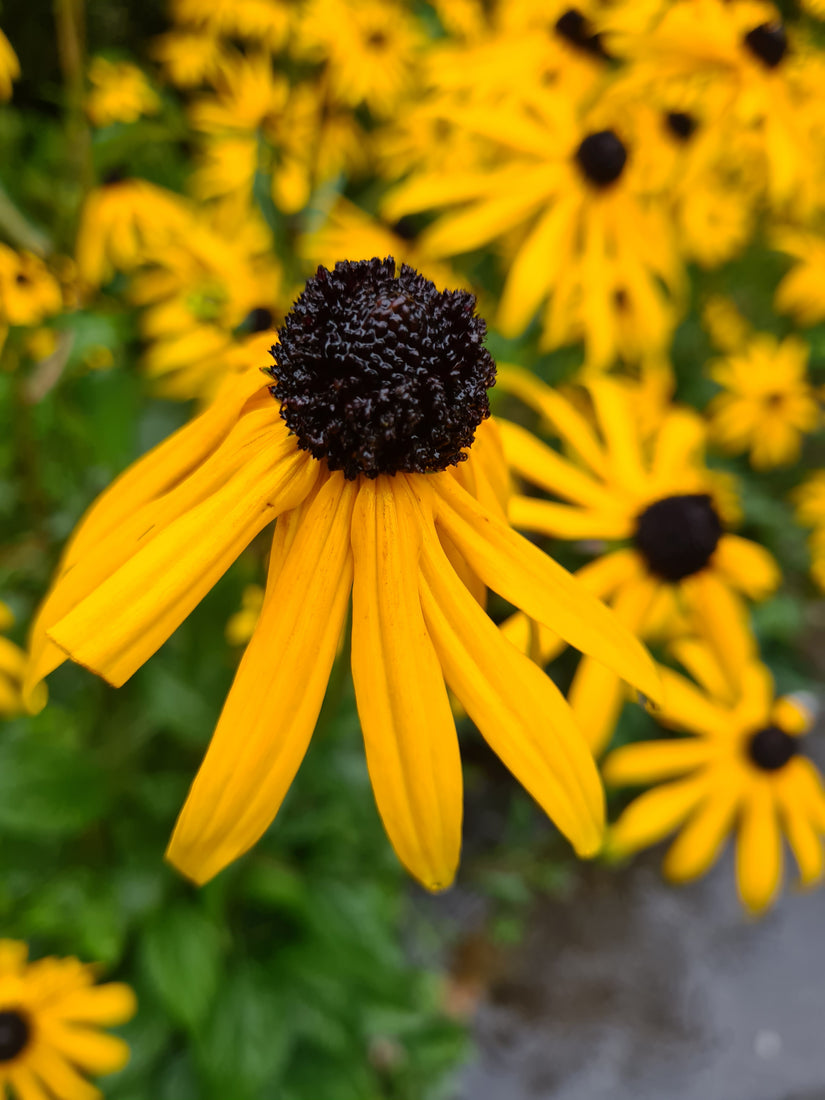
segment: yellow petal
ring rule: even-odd
[[[14,1100],[53,1100],[53,1094],[49,1094],[28,1066],[22,1065],[6,1070],[6,1076],[11,1089]],[[102,1094],[95,1089],[94,1100],[98,1100]],[[4,1079],[0,1077],[0,1084]]]
[[[563,539],[624,539],[632,533],[632,521],[620,512],[595,511],[520,495],[512,495],[507,514],[513,527]]]
[[[536,665],[510,644],[467,592],[450,567],[434,536],[425,537],[422,565],[422,600],[426,621],[451,688],[494,751],[555,822],[581,855],[593,855],[601,843],[604,816],[603,793],[595,766],[565,700],[554,684]]]
[[[94,1029],[49,1024],[44,1026],[44,1037],[64,1058],[84,1071],[95,1076],[119,1071],[129,1062],[129,1045],[123,1040]]]
[[[658,842],[676,829],[705,797],[707,786],[704,777],[691,777],[679,781],[668,783],[646,792],[630,803],[608,834],[607,848],[611,855],[621,856]]]
[[[680,738],[680,739],[633,743],[614,750],[605,760],[602,769],[604,780],[613,785],[642,785],[676,777],[708,764],[714,749],[706,740],[698,738]]]
[[[513,469],[532,484],[577,504],[605,511],[615,510],[615,497],[606,487],[549,447],[520,425],[498,418],[498,423],[507,460]]]
[[[648,478],[642,459],[638,416],[634,412],[627,389],[612,379],[601,378],[590,383],[588,388],[593,399],[597,418],[606,446],[610,482],[628,489],[635,496]]]
[[[542,382],[528,371],[510,364],[499,364],[497,376],[497,386],[506,392],[513,393],[541,415],[552,429],[581,460],[584,464],[601,477],[605,477],[609,469],[605,453],[594,431],[578,410],[565,398]]]
[[[353,516],[352,541],[354,564],[352,645],[352,671],[369,772],[382,822],[403,865],[430,890],[445,889],[454,877],[460,853],[462,809],[462,778],[457,736],[440,665],[424,622],[418,591],[422,522],[404,475],[382,475],[374,480],[362,479]]]
[[[663,698],[656,712],[657,718],[665,724],[671,724],[692,732],[712,737],[730,737],[736,734],[730,708],[713,700],[684,677],[672,670],[662,667],[660,672],[663,689]]]
[[[651,496],[659,492],[665,495],[672,490],[675,480],[684,477],[685,470],[701,460],[706,433],[702,419],[693,412],[679,409],[670,411],[663,421],[656,437],[652,466]]]
[[[36,1052],[32,1052],[32,1064],[36,1067],[37,1075],[46,1087],[50,1095],[71,1100],[99,1100],[100,1091],[84,1078],[51,1044],[44,1035],[44,1042],[38,1044]],[[123,1041],[112,1040],[120,1043],[125,1049],[126,1057],[128,1061],[128,1047]]]
[[[264,449],[248,455],[243,463],[215,492],[142,541],[124,564],[100,584],[49,630],[49,636],[77,662],[106,678],[112,684],[119,687],[163,644],[260,530],[283,511],[296,506],[306,496],[318,476],[319,464],[292,445],[278,452]],[[70,584],[75,574],[69,573],[64,583]]]
[[[721,539],[713,556],[712,565],[731,586],[743,592],[751,599],[760,600],[771,594],[780,583],[781,573],[777,562],[765,548],[754,542],[731,534],[726,534]]]
[[[743,801],[736,849],[736,867],[739,896],[743,904],[752,914],[758,915],[771,905],[780,887],[783,860],[781,837],[776,809],[769,780],[758,777],[752,782],[747,798]]]
[[[434,475],[431,480],[438,497],[437,520],[440,528],[446,530],[473,569],[488,586],[535,619],[557,632],[573,646],[603,662],[656,702],[662,692],[652,659],[637,638],[599,601],[559,565],[493,515],[485,510],[451,478]]]
[[[808,811],[803,799],[799,798],[797,785],[794,781],[798,773],[794,766],[794,760],[776,777],[775,789],[782,815],[783,827],[800,870],[800,885],[805,886],[813,885],[821,879],[825,868],[822,833]]]
[[[755,643],[746,609],[742,601],[711,567],[685,579],[680,584],[684,600],[690,611],[694,630],[710,647],[734,692],[738,691],[743,671],[756,657]]]
[[[84,1023],[103,1025],[118,1025],[132,1018],[137,1009],[137,1001],[134,993],[128,985],[121,983],[108,983],[101,985],[74,991],[60,1001],[60,1016],[68,1022],[79,1024]]]
[[[306,751],[321,705],[347,608],[352,572],[349,538],[355,487],[339,473],[328,476],[300,527],[255,632],[244,655],[206,755],[179,818],[167,852],[167,860],[198,884],[207,881],[257,841],[275,816]]]
[[[663,865],[663,872],[673,882],[686,882],[705,874],[718,857],[723,844],[733,825],[739,801],[740,793],[733,781],[733,776],[725,776],[725,782],[718,784],[688,820],[667,852]]]

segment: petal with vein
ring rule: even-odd
[[[322,487],[300,527],[264,612],[242,659],[210,745],[179,818],[166,854],[169,861],[195,882],[205,882],[258,841],[275,816],[307,749],[321,706],[348,605],[352,574],[349,531],[356,487],[340,474],[332,474]]]

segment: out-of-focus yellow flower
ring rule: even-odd
[[[772,245],[779,251],[786,253],[797,261],[777,287],[774,304],[778,312],[790,314],[800,325],[808,326],[816,324],[825,319],[825,239],[815,233],[797,229],[783,229],[773,234]]]
[[[8,606],[0,600],[0,716],[10,716],[23,712],[21,689],[26,663],[26,653],[3,635],[14,624],[14,617]],[[31,701],[31,705],[38,710],[45,706],[47,699],[47,691],[44,684],[37,687],[37,697]]]
[[[241,608],[231,616],[226,625],[226,638],[230,644],[236,646],[245,645],[251,638],[259,620],[264,600],[264,589],[261,585],[254,584],[246,586],[242,594]]]
[[[375,115],[383,117],[392,113],[402,99],[408,98],[416,87],[418,53],[424,42],[417,23],[405,5],[389,0],[308,0],[297,30],[295,47],[296,52],[324,65],[330,93],[335,100],[353,106],[365,103]]]
[[[86,112],[93,125],[101,127],[117,122],[132,123],[142,116],[157,113],[160,109],[160,100],[149,84],[145,74],[134,64],[124,61],[110,61],[102,57],[95,57],[90,65],[88,76],[92,87],[85,101]]]
[[[758,470],[792,463],[798,459],[803,435],[815,429],[820,422],[821,414],[814,390],[807,380],[808,345],[798,337],[790,336],[781,342],[769,334],[756,334],[740,352],[709,364],[708,374],[726,391],[717,395],[708,405],[711,438],[725,450],[734,453],[748,452],[751,464]]]
[[[13,82],[20,76],[20,65],[15,52],[5,34],[0,29],[0,100],[7,100],[11,97]]]
[[[752,328],[736,307],[732,299],[720,294],[714,294],[707,299],[702,307],[701,314],[702,324],[714,346],[720,351],[728,353],[736,353],[744,347],[752,335]]]
[[[122,1039],[102,1033],[101,1028],[127,1022],[136,1012],[136,1000],[129,986],[119,983],[95,984],[95,967],[73,958],[48,957],[29,963],[26,943],[0,939],[0,1091],[14,1100],[40,1100],[47,1096],[56,1100],[101,1100],[103,1094],[88,1081],[88,1077],[112,1073],[123,1068],[129,1060],[129,1048]]]
[[[814,529],[808,541],[808,545],[811,558],[810,574],[820,590],[825,591],[825,470],[816,470],[793,492],[797,520],[803,525]]]
[[[58,342],[58,334],[53,328],[40,327],[27,334],[24,343],[25,352],[36,362],[40,362],[54,353]]]
[[[433,257],[450,256],[477,249],[506,234],[513,243],[497,321],[507,336],[520,334],[543,305],[542,345],[551,347],[584,338],[586,368],[598,370],[611,366],[618,356],[633,361],[664,356],[682,304],[683,274],[665,207],[656,197],[645,195],[646,181],[636,172],[634,147],[619,128],[585,129],[549,98],[542,114],[490,108],[467,119],[467,128],[485,136],[500,150],[500,165],[470,166],[464,171],[415,175],[388,199],[383,212],[392,219],[420,210],[460,206],[459,212],[443,214],[421,237],[421,246]]]
[[[187,202],[180,196],[140,179],[109,182],[94,190],[88,195],[82,211],[76,246],[76,258],[79,276],[88,286],[99,287],[117,271],[129,271],[148,260],[164,247],[188,235],[192,214]]]
[[[573,404],[526,372],[510,367],[499,371],[499,387],[518,396],[537,411],[552,434],[563,440],[567,454],[563,457],[519,425],[498,419],[507,459],[514,473],[546,495],[541,498],[516,493],[510,498],[509,517],[515,528],[549,537],[606,544],[601,555],[576,573],[588,588],[611,605],[627,627],[647,639],[662,629],[668,637],[685,626],[705,638],[733,684],[754,654],[754,643],[742,596],[762,600],[774,590],[780,577],[776,562],[762,546],[727,532],[725,498],[718,491],[717,477],[703,463],[705,427],[694,411],[673,406],[663,413],[655,431],[644,429],[636,408],[637,386],[611,378],[596,379],[587,387],[597,430]],[[597,662],[582,658],[570,692],[570,702],[594,752],[602,750],[611,736],[625,693],[617,677]],[[539,637],[536,655],[543,663],[563,647],[547,633]],[[517,620],[509,627],[520,636],[524,628]]]
[[[294,13],[291,4],[282,0],[209,0],[208,4],[200,0],[172,0],[171,7],[172,16],[176,23],[206,31],[213,35],[245,40],[257,47],[263,46],[276,52],[284,44],[292,22]]]
[[[152,56],[161,66],[167,79],[178,88],[195,88],[207,79],[213,79],[230,56],[222,45],[220,39],[209,33],[182,30],[168,32],[155,38],[152,44]]]
[[[811,15],[820,20],[825,20],[825,0],[800,0],[802,8]]]
[[[34,325],[51,315],[58,313],[62,306],[62,297],[59,285],[43,261],[32,253],[15,251],[0,243],[0,320],[11,325]]]
[[[770,672],[758,662],[746,668],[734,698],[719,694],[721,672],[703,647],[685,646],[678,655],[700,686],[670,669],[663,670],[664,704],[655,714],[658,720],[692,736],[627,745],[616,750],[604,762],[603,775],[610,785],[659,785],[632,801],[609,832],[607,848],[614,856],[625,856],[679,831],[664,860],[664,873],[674,882],[686,882],[705,874],[715,862],[728,835],[736,834],[736,879],[740,898],[747,911],[758,915],[773,903],[782,884],[783,835],[798,862],[801,885],[810,886],[822,879],[825,829],[825,792],[819,772],[803,752],[803,734],[807,732],[812,718],[793,697],[776,697]]]
[[[135,276],[129,296],[141,307],[140,330],[147,344],[142,366],[164,396],[177,399],[210,399],[226,371],[226,354],[234,343],[234,332],[249,318],[247,333],[253,328],[271,329],[281,291],[281,276],[273,258],[271,236],[261,221],[249,216],[222,226],[193,220],[186,238],[157,251],[150,266]]]
[[[607,41],[631,62],[627,78],[638,90],[651,94],[665,90],[699,99],[708,117],[716,120],[725,132],[732,152],[748,161],[747,174],[761,176],[759,182],[773,205],[798,213],[812,209],[820,194],[821,62],[815,54],[791,43],[776,7],[754,0],[675,0],[647,33],[609,36]]]

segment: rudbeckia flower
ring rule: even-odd
[[[645,183],[636,168],[634,144],[618,129],[595,122],[591,130],[571,118],[564,104],[547,95],[528,112],[506,107],[469,113],[465,129],[487,139],[487,159],[460,171],[414,175],[389,196],[382,212],[392,220],[422,210],[457,207],[457,212],[443,213],[421,236],[421,247],[435,259],[478,249],[503,236],[512,244],[497,322],[507,336],[521,334],[542,306],[542,344],[549,348],[583,338],[585,346],[585,366],[598,370],[611,366],[618,356],[633,361],[665,355],[681,304],[683,273],[663,203],[644,193]]]
[[[154,255],[156,250],[178,239],[185,239],[190,229],[192,213],[184,198],[141,179],[125,180],[115,178],[90,192],[82,209],[76,244],[77,271],[85,283],[92,287],[98,287],[111,278],[115,271],[129,271]]]
[[[803,435],[814,430],[820,421],[820,409],[813,390],[807,379],[808,345],[798,337],[790,336],[780,342],[770,334],[756,334],[739,353],[709,364],[708,373],[723,389],[708,405],[711,438],[725,450],[735,453],[747,451],[752,465],[757,469],[766,469],[795,462],[798,458]]]
[[[129,987],[120,983],[94,984],[95,969],[72,958],[45,958],[27,963],[28,952],[25,943],[0,939],[0,1092],[20,1100],[98,1100],[103,1094],[88,1081],[87,1075],[105,1075],[119,1070],[128,1063],[129,1049],[124,1040],[101,1033],[100,1028],[127,1022],[137,1010],[134,995]]]
[[[63,303],[60,285],[40,258],[29,252],[17,252],[0,243],[0,321],[12,325],[33,325],[60,311]]]
[[[254,844],[271,822],[307,750],[352,598],[352,673],[369,768],[380,816],[402,863],[430,889],[445,888],[454,876],[460,848],[462,782],[457,738],[444,679],[500,757],[583,854],[600,846],[602,797],[594,763],[562,697],[547,676],[505,640],[475,597],[479,586],[488,586],[648,692],[659,693],[654,668],[642,645],[582,586],[507,524],[498,497],[503,465],[486,397],[496,369],[483,344],[485,329],[465,291],[440,292],[412,269],[375,259],[317,269],[280,328],[269,385],[255,371],[230,380],[208,410],[123,474],[82,521],[33,629],[28,689],[69,656],[118,686],[156,651],[257,534],[276,518],[263,611],[169,845],[169,860],[197,883],[207,880]]]
[[[736,834],[736,876],[740,900],[753,915],[769,908],[781,886],[784,835],[798,863],[802,885],[810,885],[822,878],[825,829],[825,793],[818,770],[804,754],[803,737],[811,723],[810,715],[793,697],[775,697],[772,677],[764,666],[755,662],[744,671],[739,689],[731,699],[719,667],[704,648],[690,643],[679,650],[679,658],[700,686],[674,671],[663,669],[664,703],[656,718],[690,736],[626,745],[614,751],[604,762],[603,773],[608,784],[628,786],[659,784],[630,803],[609,832],[608,851],[622,857],[679,831],[664,860],[664,874],[674,882],[685,882],[703,875],[714,864],[728,835]]]
[[[279,50],[283,45],[289,32],[293,16],[290,3],[279,0],[211,0],[207,5],[201,0],[171,0],[171,14],[175,22],[186,27],[198,28],[211,34],[246,40],[258,46],[264,45],[271,50]]]
[[[101,127],[117,122],[132,123],[142,116],[158,113],[160,107],[160,100],[149,84],[145,75],[136,65],[123,61],[114,62],[102,57],[95,57],[90,65],[88,75],[91,88],[85,103],[86,113],[94,126]]]
[[[753,655],[753,640],[742,597],[765,598],[777,585],[780,573],[772,556],[757,544],[726,531],[725,515],[732,511],[722,485],[701,460],[706,431],[700,418],[690,410],[673,407],[663,412],[654,430],[647,429],[636,408],[639,386],[610,378],[597,378],[586,388],[592,404],[595,427],[572,403],[524,371],[511,368],[499,373],[502,385],[531,405],[565,446],[568,454],[560,455],[521,426],[498,420],[508,464],[524,481],[556,499],[543,499],[516,493],[509,499],[508,518],[517,529],[560,539],[606,543],[602,554],[576,574],[588,588],[611,605],[624,624],[644,638],[669,637],[686,629],[699,632],[716,653],[733,684]],[[582,658],[568,697],[594,753],[604,748],[612,733],[624,693],[616,673],[596,660]],[[561,648],[558,639],[539,635],[538,655],[544,663]],[[524,637],[524,622],[517,619],[507,627],[514,639]]]

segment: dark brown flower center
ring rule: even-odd
[[[669,132],[680,141],[685,142],[693,135],[697,126],[696,119],[690,114],[683,112],[668,112],[665,117],[666,124]]]
[[[705,494],[672,495],[653,503],[638,516],[634,542],[652,573],[669,582],[677,582],[700,571],[706,567],[716,548],[723,531],[721,522],[709,495]]]
[[[10,1061],[18,1056],[25,1048],[29,1042],[31,1031],[28,1021],[24,1015],[18,1010],[6,1009],[0,1011],[0,1063]]]
[[[590,134],[583,139],[574,156],[581,170],[589,182],[600,188],[605,188],[617,181],[623,173],[627,159],[627,150],[624,144],[612,130],[605,130]]]
[[[787,36],[783,25],[779,22],[760,24],[745,35],[743,41],[746,46],[754,56],[770,69],[776,68],[784,58],[788,48]]]
[[[754,731],[747,744],[747,752],[750,759],[758,768],[767,771],[777,771],[784,767],[799,751],[798,739],[779,728],[775,726],[770,726]]]
[[[559,17],[554,25],[554,29],[557,34],[571,45],[582,52],[604,59],[609,58],[602,41],[601,35],[595,32],[590,22],[584,14],[577,9],[570,7]]]
[[[434,284],[404,264],[396,276],[394,259],[336,263],[333,272],[320,266],[288,313],[272,352],[276,365],[268,371],[276,382],[271,391],[281,404],[281,415],[297,438],[297,445],[352,480],[360,474],[373,478],[383,473],[440,471],[463,460],[480,423],[489,415],[488,389],[495,383],[495,364],[484,346],[487,325],[475,314],[475,296],[463,290],[439,292]]]

